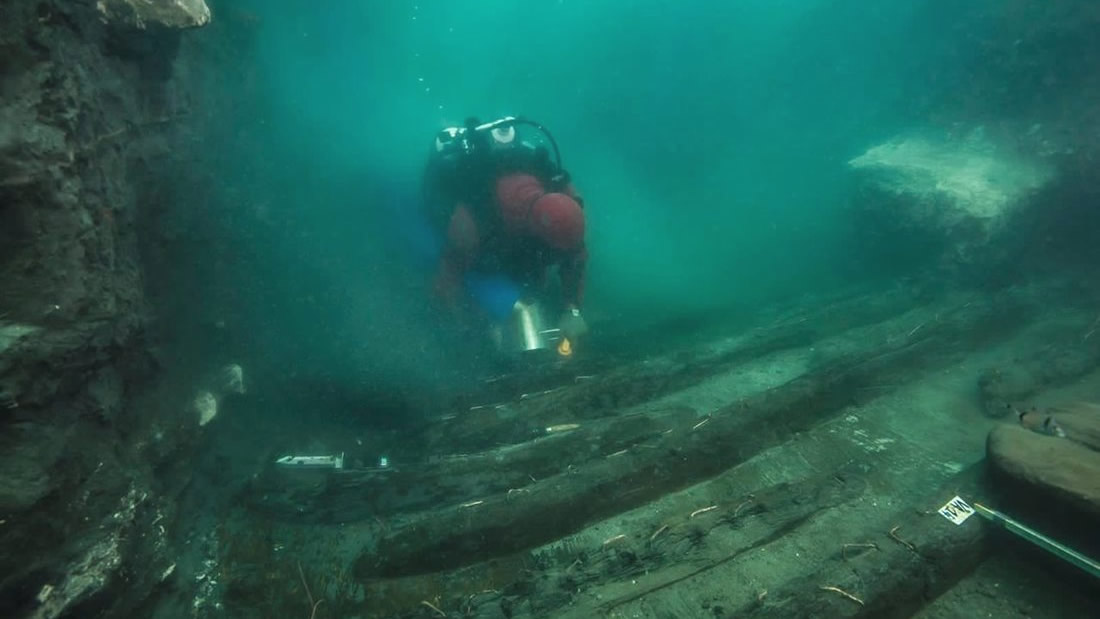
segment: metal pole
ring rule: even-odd
[[[1100,563],[1080,553],[1057,542],[1011,518],[1002,513],[975,502],[974,507],[977,512],[985,518],[999,525],[1016,535],[1079,567],[1095,577],[1100,578]]]

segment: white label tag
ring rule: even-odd
[[[940,514],[955,524],[960,525],[976,512],[970,505],[959,496],[956,496],[938,510]]]

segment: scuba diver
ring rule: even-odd
[[[546,129],[536,122],[508,116],[486,124],[470,118],[463,127],[446,128],[436,135],[424,176],[424,202],[431,225],[442,237],[442,248],[433,287],[436,299],[469,327],[484,327],[498,351],[556,349],[560,356],[570,356],[576,341],[588,331],[581,312],[587,258],[583,204],[562,164],[556,143]],[[543,324],[543,306],[561,315],[555,328]],[[557,286],[550,275],[557,268]]]

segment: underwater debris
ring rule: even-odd
[[[317,608],[324,600],[323,598],[315,600],[305,578],[303,570],[299,561],[297,566],[301,581],[306,592],[311,606],[311,610],[310,619],[314,619],[315,617]]]
[[[654,532],[649,539],[650,542],[654,541],[659,535],[669,529],[669,525],[663,525]]]
[[[218,404],[214,395],[208,391],[201,391],[196,395],[191,404],[192,411],[197,414],[199,426],[204,426],[211,422],[217,416],[218,410]]]
[[[845,543],[842,547],[841,556],[843,560],[847,560],[847,553],[849,548],[855,548],[879,550],[878,544],[873,543]]]
[[[862,606],[865,605],[864,601],[850,593],[834,586],[821,585],[820,590],[834,592]]]
[[[420,604],[427,607],[442,617],[447,617],[446,613],[443,611],[436,605],[426,600],[422,600]]]
[[[915,545],[903,539],[897,535],[897,531],[901,528],[901,525],[897,525],[890,530],[888,534],[890,538],[909,549],[911,551],[915,553],[918,551]]]
[[[701,514],[712,511],[718,508],[718,505],[712,505],[707,507],[698,509],[694,511],[690,514],[689,518],[693,518]]]
[[[602,542],[601,546],[605,547],[613,543],[626,539],[627,536],[624,534],[619,534],[608,539]]]
[[[560,391],[566,387],[558,387],[530,393],[525,393],[521,394],[519,399],[521,401],[546,395],[559,391]]]
[[[1096,319],[1090,326],[1088,330],[1082,338],[1081,342],[1084,343],[1094,334],[1100,329],[1100,315],[1098,315]]]
[[[176,563],[172,563],[163,571],[159,579],[162,582],[168,579],[175,571],[176,567]]]
[[[734,519],[738,516],[741,511],[743,507],[755,501],[755,495],[749,494],[746,499],[739,504],[735,509],[733,515]]]
[[[242,367],[238,364],[233,363],[225,366],[219,373],[221,391],[224,395],[228,393],[241,394],[246,393]]]

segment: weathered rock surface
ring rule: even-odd
[[[151,401],[136,407],[132,397],[146,386],[156,365],[146,348],[148,308],[138,247],[137,215],[148,172],[163,164],[172,120],[187,113],[165,72],[150,73],[146,58],[170,67],[179,34],[149,35],[147,41],[169,41],[164,45],[148,45],[144,59],[121,53],[116,32],[102,22],[96,3],[11,0],[0,5],[0,283],[0,545],[11,551],[0,556],[0,614],[6,617],[131,616],[170,566],[164,545],[175,511],[153,489],[165,482],[178,491],[178,481],[157,478],[147,445],[186,458],[198,430]]]
[[[1100,514],[1100,453],[1075,441],[1065,438],[1043,435],[1015,425],[1005,424],[995,428],[988,437],[987,448],[990,462],[994,468],[1036,495],[1090,514]]]
[[[874,182],[884,191],[909,195],[915,199],[913,208],[896,214],[938,227],[949,227],[965,220],[973,220],[988,227],[996,225],[1031,192],[1039,188],[1050,179],[1051,171],[1043,165],[1000,151],[978,131],[962,142],[939,141],[917,136],[902,137],[872,148],[848,163],[852,169],[870,171]]]
[[[122,25],[143,30],[152,27],[165,27],[171,29],[184,29],[204,26],[211,21],[211,11],[204,0],[98,0],[97,9],[106,21],[113,25]]]
[[[176,112],[142,98],[137,87],[138,69],[106,55],[97,44],[107,37],[91,13],[83,7],[36,9],[33,2],[17,2],[5,7],[0,27],[0,51],[6,58],[0,69],[0,207],[0,278],[6,286],[0,302],[0,315],[17,324],[67,324],[77,320],[139,314],[142,310],[142,289],[134,224],[134,186],[129,180],[131,158],[145,145],[140,127],[146,119],[172,115]]]
[[[1029,198],[1053,178],[1053,169],[1043,161],[1024,157],[999,146],[988,139],[979,127],[964,139],[949,140],[918,135],[901,136],[872,148],[847,163],[858,178],[859,194],[854,203],[855,226],[869,243],[909,245],[926,260],[938,260],[943,265],[967,264],[978,259],[990,243],[1009,227],[1021,210],[1029,207]]]

